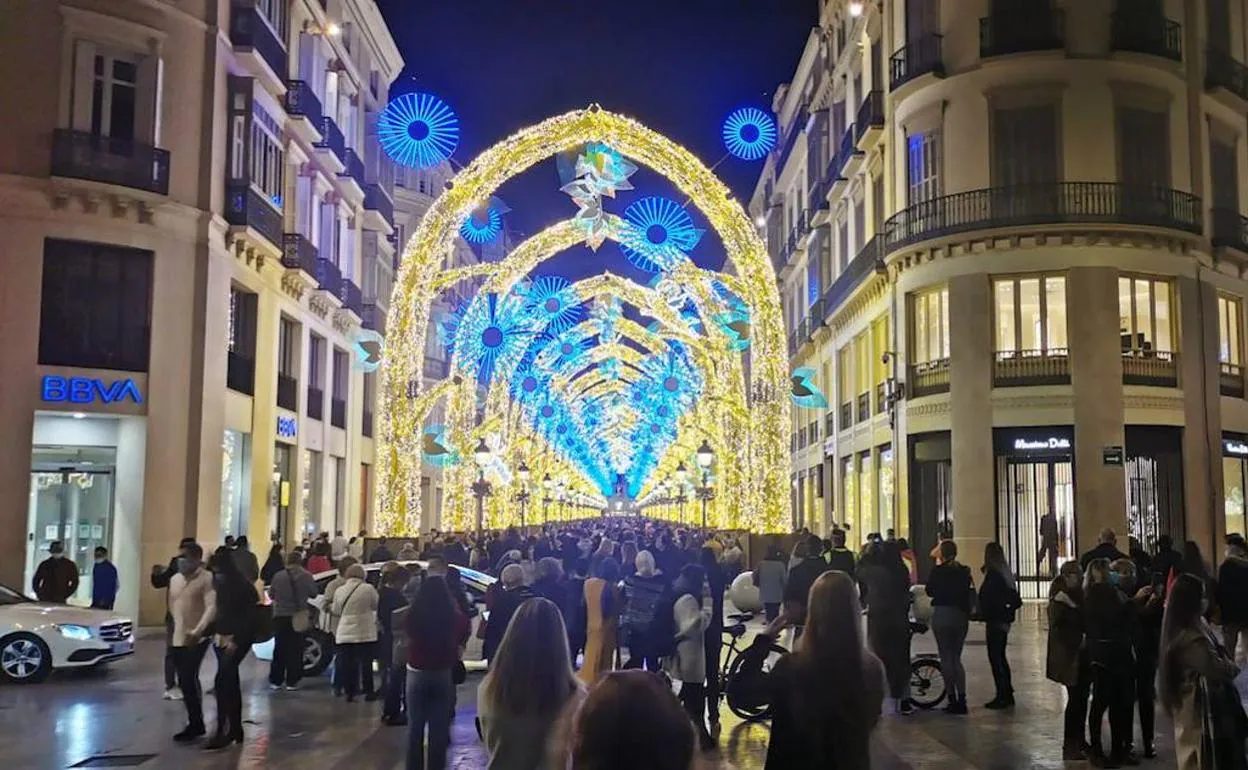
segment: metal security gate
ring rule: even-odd
[[[1022,598],[1043,598],[1047,596],[1048,586],[1061,564],[1075,557],[1074,482],[1073,462],[1070,458],[1032,459],[998,456],[997,461],[997,513],[998,539],[1017,578]],[[973,564],[978,555],[971,555],[967,560]]]
[[[1181,444],[1182,429],[1157,426],[1127,426],[1126,489],[1127,519],[1129,534],[1134,537],[1151,553],[1155,550],[1157,537],[1168,534],[1177,546],[1185,541],[1184,496]]]

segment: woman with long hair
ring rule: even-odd
[[[254,585],[240,571],[232,550],[221,546],[214,554],[208,565],[214,574],[215,607],[213,643],[218,665],[213,687],[217,705],[217,726],[213,737],[204,747],[206,751],[224,748],[230,744],[243,742],[242,714],[242,697],[239,673],[239,666],[250,650],[255,637],[255,618],[259,597]]]
[[[773,710],[772,727],[765,765],[765,770],[865,770],[870,767],[869,736],[879,719],[884,695],[884,674],[881,662],[864,648],[860,632],[860,599],[853,579],[839,570],[821,574],[810,589],[805,629],[793,653],[780,659],[770,674]],[[765,641],[773,640],[789,621],[787,610],[763,632]]]
[[[932,599],[932,619],[931,626],[937,645],[946,682],[949,686],[950,698],[945,708],[946,713],[961,715],[967,714],[966,693],[966,675],[962,660],[962,653],[968,630],[972,596],[974,591],[970,569],[957,560],[958,550],[955,541],[945,539],[939,543],[940,562],[931,570],[925,590]]]
[[[884,541],[877,546],[873,558],[863,558],[857,569],[857,576],[862,587],[867,605],[867,636],[870,649],[883,663],[887,676],[890,697],[894,699],[898,713],[909,715],[915,713],[909,692],[910,670],[910,645],[909,606],[911,601],[909,571],[902,560],[897,541]]]
[[[561,762],[558,767],[573,770],[693,770],[697,764],[694,730],[676,698],[660,677],[649,672],[634,670],[607,673],[591,691],[568,725],[570,733],[564,742],[568,755],[566,765]]]
[[[1158,682],[1159,699],[1164,709],[1173,718],[1178,770],[1209,770],[1244,767],[1243,707],[1232,683],[1239,669],[1215,641],[1211,629],[1202,617],[1204,585],[1198,576],[1184,573],[1174,582],[1164,614]]]
[[[588,685],[592,685],[599,677],[602,672],[613,669],[618,645],[618,625],[623,606],[618,586],[619,578],[619,564],[613,557],[605,557],[596,563],[593,576],[584,581],[583,593],[586,618],[586,637],[584,658],[579,677]]]
[[[995,697],[984,706],[991,710],[1009,708],[1015,705],[1012,676],[1006,653],[1009,632],[1017,611],[1022,605],[1021,597],[1017,589],[1015,577],[1007,562],[1002,546],[996,542],[990,542],[985,545],[982,583],[979,589],[978,600],[980,615],[986,627],[987,654],[996,690]]]
[[[1133,727],[1130,715],[1132,704],[1130,685],[1134,669],[1134,659],[1131,634],[1133,614],[1126,599],[1115,584],[1119,576],[1111,570],[1109,559],[1097,558],[1088,563],[1084,587],[1084,622],[1092,688],[1092,698],[1088,721],[1090,749],[1089,757],[1094,763],[1116,765],[1134,759],[1129,750]],[[1102,723],[1107,710],[1109,714],[1111,753],[1106,757],[1102,740]]]
[[[459,609],[443,577],[427,576],[422,582],[407,614],[405,628],[408,638],[406,703],[408,711],[408,739],[406,770],[445,770],[456,694],[452,670],[460,659],[460,649],[468,640],[470,629],[469,620]]]
[[[265,586],[271,585],[274,577],[285,568],[285,560],[283,552],[283,546],[279,543],[274,543],[271,547],[269,554],[261,570],[261,578]]]
[[[584,697],[584,690],[574,671],[568,650],[566,630],[559,607],[545,598],[533,598],[522,603],[510,622],[489,672],[480,685],[477,702],[483,740],[490,754],[489,770],[554,770],[561,767],[547,749],[552,730],[564,708],[573,708]]]
[[[1084,644],[1084,634],[1082,573],[1078,560],[1064,562],[1050,587],[1048,608],[1049,624],[1046,667],[1047,678],[1066,687],[1067,699],[1064,716],[1063,761],[1077,761],[1085,758],[1090,748],[1086,736],[1086,720],[1090,687],[1087,653]]]

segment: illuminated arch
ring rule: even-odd
[[[589,142],[602,141],[627,157],[666,175],[697,207],[719,236],[742,297],[749,303],[752,327],[751,362],[748,395],[749,423],[733,447],[721,446],[721,456],[733,450],[749,472],[739,493],[751,515],[750,529],[773,532],[787,527],[790,429],[786,340],[774,271],[768,254],[750,218],[719,179],[692,154],[639,122],[593,107],[552,118],[525,129],[482,153],[450,183],[448,190],[436,199],[407,245],[397,278],[387,326],[390,331],[382,374],[377,476],[380,530],[388,532],[417,529],[420,521],[420,446],[423,394],[421,376],[427,332],[438,274],[465,218],[485,203],[504,182],[545,158]],[[475,408],[475,395],[462,383],[438,392],[447,399],[448,412],[463,415]],[[569,227],[557,225],[537,235],[534,255],[553,254],[569,234]],[[530,271],[508,264],[506,271],[514,279]],[[467,523],[453,511],[450,526]]]

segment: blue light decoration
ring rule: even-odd
[[[805,408],[826,408],[829,402],[813,380],[817,372],[811,368],[799,368],[792,373],[791,380],[791,396],[795,405]]]
[[[407,93],[392,99],[380,113],[377,123],[377,135],[379,143],[390,158],[400,165],[422,169],[432,168],[448,159],[457,147],[459,136],[459,123],[455,112],[441,99],[429,93]]]
[[[648,272],[657,272],[672,269],[701,239],[705,231],[695,227],[689,214],[677,203],[667,198],[651,196],[634,202],[626,208],[623,218],[627,226],[620,236],[620,248],[625,257],[637,267]]]
[[[496,294],[488,294],[483,301],[476,301],[469,308],[459,325],[455,337],[454,345],[458,352],[460,364],[475,362],[479,381],[487,382],[496,376],[508,377],[518,364],[539,329],[537,323],[524,309],[524,298],[514,292],[501,297]]]
[[[381,366],[384,343],[384,338],[381,334],[374,330],[359,328],[351,336],[353,354],[353,368],[357,371],[368,373],[374,372]]]
[[[729,338],[729,348],[735,352],[742,352],[750,347],[751,329],[751,320],[748,311],[742,307],[735,307],[730,310],[716,314],[713,319],[720,330]]]
[[[480,245],[494,242],[501,234],[503,229],[502,220],[502,213],[497,206],[490,203],[483,208],[473,212],[462,224],[459,231],[462,238],[469,243]]]
[[[450,446],[446,439],[444,426],[440,424],[433,424],[424,429],[422,436],[422,458],[427,462],[436,467],[448,467],[457,463],[459,459],[458,455]]]
[[[558,335],[581,322],[585,314],[584,308],[570,281],[565,278],[557,276],[543,276],[534,280],[525,293],[525,310],[538,319],[549,336]]]
[[[761,159],[774,149],[777,143],[778,132],[774,118],[763,110],[753,107],[745,107],[733,111],[724,122],[722,131],[724,143],[728,152],[737,158],[748,161],[755,161]]]

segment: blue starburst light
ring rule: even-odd
[[[526,310],[541,322],[547,335],[558,335],[581,322],[584,316],[584,309],[570,281],[559,276],[543,276],[534,280],[526,293]]]
[[[408,93],[392,99],[378,116],[377,129],[378,139],[384,150],[397,164],[417,168],[431,168],[448,159],[457,147],[459,136],[458,118],[453,110],[438,97],[427,93]]]
[[[481,301],[474,302],[460,324],[456,335],[455,344],[463,363],[473,361],[478,368],[478,377],[481,382],[487,382],[497,374],[507,376],[519,363],[538,329],[535,321],[523,309],[523,299],[515,294],[509,294],[503,297],[490,293]]]
[[[502,212],[492,204],[488,204],[484,208],[473,212],[462,224],[459,231],[462,238],[466,241],[473,244],[484,244],[493,242],[502,234]]]
[[[799,407],[810,408],[825,408],[829,405],[825,396],[814,382],[816,371],[811,368],[798,368],[791,374],[791,394],[793,402]]]
[[[622,253],[638,268],[651,272],[670,269],[688,252],[692,250],[702,238],[704,230],[694,227],[691,217],[680,205],[669,199],[654,196],[641,199],[628,206],[623,217],[627,227],[621,235],[620,246]]]
[[[723,139],[728,152],[738,158],[749,161],[760,160],[775,148],[778,134],[774,118],[760,109],[752,107],[745,107],[737,110],[730,114],[723,124]]]

